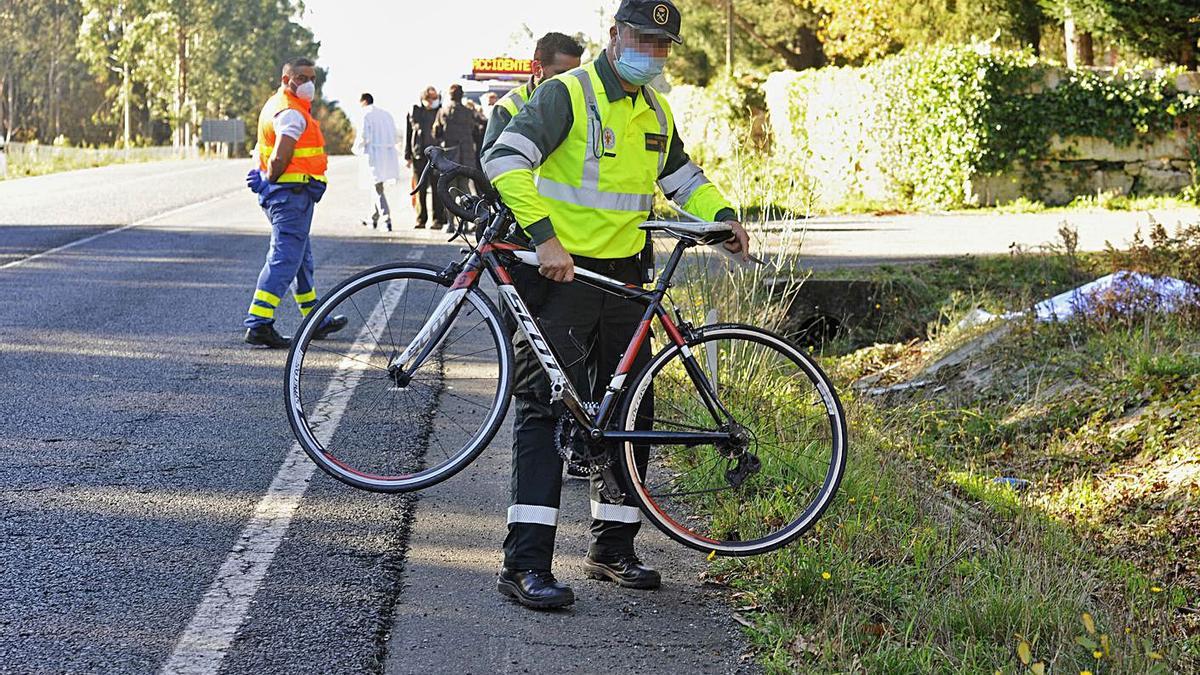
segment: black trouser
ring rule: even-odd
[[[526,339],[520,336],[513,338],[516,355],[514,399],[517,414],[514,423],[511,492],[507,535],[504,545],[504,565],[511,569],[551,569],[562,480],[562,463],[555,439],[556,424],[565,411],[561,403],[550,404],[550,383]],[[539,323],[544,337],[554,346],[568,377],[580,396],[599,402],[644,312],[643,306],[579,283],[563,284],[545,280],[531,266],[514,269],[515,283]],[[606,504],[600,497],[601,480],[595,475],[590,486],[592,520],[589,556],[606,560],[633,552],[634,538],[640,527],[640,514],[629,485],[622,486],[626,496],[622,504]],[[576,264],[624,283],[641,283],[637,259],[599,260],[576,257]],[[630,384],[650,358],[649,338],[640,347],[626,383]],[[652,415],[652,394],[644,398],[639,427]],[[636,455],[643,472],[648,449],[639,446]]]
[[[428,214],[426,204],[427,192],[432,192],[432,201],[433,219],[435,223],[446,223],[446,218],[440,196],[433,187],[421,188],[417,196],[418,208],[417,222],[422,225],[428,223]],[[415,177],[419,179],[430,160],[421,153],[419,157],[413,158],[413,169]],[[430,185],[436,185],[436,177]]]

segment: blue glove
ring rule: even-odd
[[[252,169],[246,176],[246,185],[253,193],[258,194],[264,191],[269,184],[265,173],[257,169]]]

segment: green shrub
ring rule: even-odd
[[[1150,143],[1200,115],[1200,96],[1175,90],[1176,71],[1126,72],[1062,71],[1023,52],[1000,51],[981,46],[948,46],[905,52],[861,68],[837,68],[773,74],[767,81],[766,95],[775,132],[777,156],[804,159],[822,191],[818,200],[828,205],[854,198],[891,202],[906,206],[951,208],[975,204],[972,178],[1004,173],[1020,163],[1037,182],[1037,161],[1048,158],[1055,137],[1099,137],[1123,146]]]

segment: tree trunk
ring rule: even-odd
[[[823,67],[826,63],[826,59],[821,42],[815,32],[806,26],[798,29],[795,43],[797,48],[794,54],[798,57],[792,67],[797,70]]]
[[[1092,34],[1088,32],[1081,32],[1077,34],[1077,61],[1080,66],[1093,67],[1095,63],[1094,43]]]
[[[9,135],[9,129],[10,129],[8,112],[7,91],[9,79],[6,74],[0,74],[0,138],[7,139]]]
[[[10,78],[8,96],[8,105],[10,125],[6,142],[11,140],[19,126],[19,114],[16,95],[18,83],[17,77]]]
[[[1065,57],[1067,68],[1073,70],[1078,67],[1078,35],[1075,22],[1068,7],[1065,11],[1063,23]]]
[[[180,16],[180,22],[177,28],[177,81],[176,94],[174,106],[176,122],[175,141],[174,145],[178,148],[186,144],[186,132],[184,118],[188,87],[188,68],[187,35]]]
[[[740,15],[735,12],[731,12],[733,21],[737,28],[744,32],[761,45],[774,52],[783,59],[789,68],[795,70],[801,70],[814,67],[810,63],[814,62],[823,63],[824,55],[816,36],[810,29],[801,28],[798,35],[798,42],[804,42],[803,33],[808,33],[817,46],[817,55],[815,59],[812,54],[793,51],[788,45],[781,43],[775,43],[770,41],[755,30],[753,26]],[[718,11],[727,10],[724,0],[707,0],[709,5]]]
[[[47,86],[45,118],[44,122],[45,126],[45,133],[52,142],[57,136],[57,129],[53,128],[54,111],[55,101],[55,72],[57,68],[57,58],[52,56],[47,75]]]
[[[53,40],[55,44],[51,52],[51,60],[47,80],[47,113],[46,120],[47,132],[52,139],[57,139],[60,132],[57,113],[59,93],[58,84],[59,45],[61,44],[62,18],[62,8],[59,3],[55,1],[53,12]]]
[[[122,68],[123,130],[123,144],[127,151],[130,146],[131,140],[131,93],[130,70],[128,60],[126,60]]]
[[[726,0],[727,4],[726,31],[726,65],[727,75],[732,77],[733,73],[734,28],[734,0]]]

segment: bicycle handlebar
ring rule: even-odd
[[[475,222],[479,215],[462,208],[449,190],[451,182],[460,175],[471,180],[483,196],[493,199],[497,196],[494,188],[483,172],[473,167],[458,164],[447,157],[445,149],[438,147],[430,147],[425,151],[429,161],[419,180],[417,187],[411,192],[414,194],[428,187],[434,170],[440,175],[435,188],[445,208],[455,215],[469,222]]]

